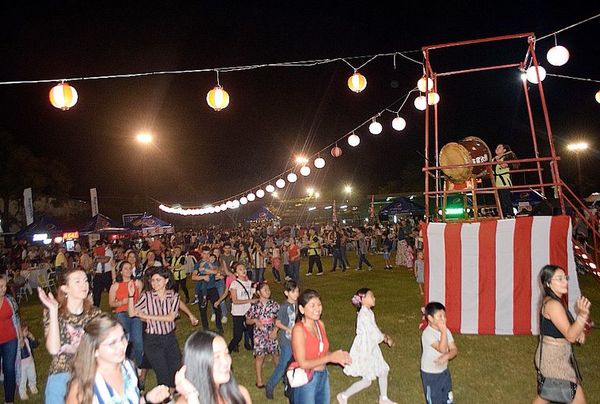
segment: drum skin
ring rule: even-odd
[[[478,137],[470,136],[456,142],[452,142],[448,143],[440,150],[439,161],[440,166],[449,166],[473,163],[474,164],[483,163],[491,161],[492,156],[489,148],[485,142]],[[476,167],[466,167],[448,168],[443,170],[444,174],[448,177],[451,182],[456,183],[464,182],[472,176],[477,177],[485,174],[486,166],[478,166]]]

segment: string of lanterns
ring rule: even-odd
[[[230,96],[219,83],[219,72],[226,72],[248,70],[269,67],[302,67],[313,66],[340,61],[348,63],[349,59],[371,58],[358,68],[354,68],[354,73],[348,78],[348,87],[355,93],[361,93],[367,87],[367,78],[357,71],[375,58],[386,56],[393,56],[395,61],[395,57],[399,55],[408,60],[422,65],[422,63],[405,55],[419,50],[404,51],[380,54],[372,56],[360,56],[341,58],[254,65],[203,69],[134,73],[114,75],[92,76],[67,79],[54,79],[15,81],[0,82],[0,85],[45,83],[60,82],[50,90],[49,98],[52,105],[62,111],[66,111],[75,106],[78,100],[77,90],[67,82],[86,80],[138,77],[155,75],[197,73],[213,71],[217,73],[217,85],[207,93],[206,100],[209,106],[217,112],[229,106]],[[536,39],[536,43],[551,36],[555,37],[555,45],[547,51],[546,58],[551,65],[558,67],[565,65],[571,56],[567,48],[557,43],[556,35],[559,33],[600,17],[600,13],[588,18]],[[538,76],[541,82],[547,75],[544,66],[538,66],[537,72],[534,66],[530,66],[522,75],[523,79],[537,85]],[[414,101],[415,107],[423,111],[426,104],[433,105],[439,102],[439,94],[429,93],[427,97],[420,95]],[[421,93],[425,91],[420,88]],[[598,92],[596,98],[598,102]]]
[[[315,153],[309,158],[296,158],[297,166],[283,172],[260,184],[236,195],[198,207],[182,207],[180,203],[170,206],[159,202],[159,209],[167,213],[183,215],[201,215],[217,213],[230,209],[236,209],[243,205],[263,198],[268,193],[272,194],[276,189],[281,189],[298,181],[299,177],[296,169],[303,178],[308,176],[313,172],[309,163],[312,159],[312,165],[318,170],[325,167],[326,161],[323,156],[328,149],[333,159],[342,156],[343,150],[338,144],[345,139],[349,146],[354,147],[360,145],[361,139],[355,132],[368,123],[369,132],[374,135],[380,135],[383,130],[383,125],[377,120],[383,113],[388,112],[397,115],[392,121],[392,128],[397,131],[402,131],[406,126],[406,120],[398,115],[413,92],[417,91],[416,87],[389,105],[389,106],[363,122],[336,140]],[[403,101],[400,107],[396,110],[390,108],[401,101]]]

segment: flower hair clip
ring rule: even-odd
[[[353,305],[358,307],[359,306],[362,304],[362,297],[360,295],[356,294],[352,297],[352,303]]]

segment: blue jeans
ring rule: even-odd
[[[264,276],[265,268],[255,268],[254,271],[254,282],[263,282],[264,280]]]
[[[442,373],[436,374],[427,373],[421,370],[421,377],[425,396],[427,404],[452,404],[453,402],[452,383],[451,376],[448,369],[445,369]]]
[[[304,386],[292,389],[293,393],[293,403],[310,404],[330,404],[330,388],[329,383],[328,372],[326,369],[322,371],[314,371],[312,380]]]
[[[300,273],[299,275],[300,267],[300,260],[296,260],[298,261],[294,261],[290,262],[290,270],[292,274],[292,279],[296,281],[299,285],[300,279]]]
[[[219,295],[219,297],[223,295],[225,286],[225,281],[223,280],[217,280],[216,283],[217,290]],[[221,314],[222,312],[222,317],[227,317],[227,307],[226,302],[227,298],[220,304]]]
[[[67,386],[70,378],[70,373],[66,372],[56,373],[49,376],[47,380],[45,392],[45,403],[54,403],[59,404],[65,402],[65,398]]]
[[[142,332],[143,328],[141,320],[137,317],[129,317],[128,312],[120,312],[115,315],[116,319],[123,327],[125,332],[129,337],[129,357],[134,360],[135,364],[139,367],[141,365],[143,356],[143,341]]]
[[[18,339],[14,337],[14,339],[0,345],[0,358],[2,362],[2,369],[4,377],[4,390],[5,402],[14,402],[14,398],[16,389],[16,374],[15,363],[18,350]]]
[[[292,358],[291,342],[288,342],[284,344],[280,344],[280,356],[279,361],[271,376],[266,384],[266,390],[272,392],[275,388],[278,383],[284,376],[286,372],[289,363]]]

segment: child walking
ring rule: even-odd
[[[21,375],[19,387],[19,394],[22,401],[28,400],[27,388],[28,386],[32,394],[38,394],[36,372],[33,356],[33,351],[39,344],[33,335],[29,330],[27,325],[22,320],[21,325],[21,339],[20,343],[21,365]]]
[[[297,308],[297,302],[299,294],[299,289],[295,280],[287,280],[284,285],[284,293],[286,300],[281,303],[279,310],[277,314],[276,326],[279,330],[279,335],[278,339],[280,351],[279,361],[271,376],[267,382],[266,387],[266,397],[273,400],[273,392],[280,379],[284,377],[288,364],[292,358],[291,335],[292,329],[295,323]]]
[[[428,325],[423,332],[421,338],[422,345],[421,368],[421,375],[424,393],[427,404],[449,404],[453,403],[452,381],[448,367],[448,362],[454,358],[458,352],[451,333],[447,328],[445,309],[444,305],[438,302],[430,302],[425,307],[425,313],[427,317]]]
[[[372,309],[375,305],[375,296],[369,288],[360,288],[352,298],[352,304],[356,307],[358,312],[357,316],[356,335],[349,353],[353,363],[344,367],[344,373],[350,376],[363,378],[336,396],[338,403],[346,404],[351,396],[370,386],[373,380],[378,379],[380,393],[379,404],[396,404],[387,397],[389,365],[384,360],[379,344],[383,342],[391,347],[394,343],[389,336],[382,333],[376,323]]]
[[[414,263],[414,274],[419,287],[420,293],[422,295],[424,295],[424,291],[423,287],[424,281],[424,255],[422,250],[417,251],[417,257]]]
[[[277,339],[276,340],[278,330],[275,324],[279,307],[278,303],[270,299],[271,293],[269,286],[266,282],[258,283],[256,290],[259,299],[251,305],[250,309],[246,314],[246,323],[249,325],[254,325],[254,331],[253,352],[255,364],[256,378],[256,387],[261,388],[265,388],[262,377],[262,370],[264,363],[265,356],[272,355],[276,367],[279,359],[279,349]]]

